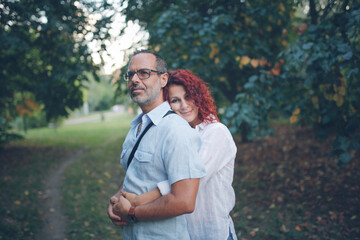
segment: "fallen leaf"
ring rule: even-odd
[[[251,236],[255,236],[256,234],[259,230],[259,228],[255,228],[248,234]]]
[[[284,223],[280,228],[280,230],[279,228],[280,232],[288,232],[289,231]]]
[[[254,236],[256,235],[256,232],[250,232],[249,235],[253,237]]]

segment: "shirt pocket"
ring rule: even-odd
[[[139,150],[137,150],[134,155],[134,159],[139,162],[142,163],[147,163],[151,162],[153,158],[153,154]]]

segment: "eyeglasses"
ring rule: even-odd
[[[159,74],[162,74],[166,72],[155,71],[157,70],[145,69],[139,69],[139,70],[135,72],[131,71],[129,71],[123,75],[125,81],[129,81],[133,78],[136,73],[137,75],[140,80],[144,80],[149,78],[151,74],[151,72],[155,72]]]

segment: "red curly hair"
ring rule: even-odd
[[[208,84],[198,77],[192,72],[187,70],[181,69],[176,69],[178,70],[173,70],[169,72],[169,77],[168,82],[164,89],[164,100],[167,100],[169,103],[169,93],[168,88],[172,85],[180,85],[184,87],[185,91],[190,98],[195,102],[195,106],[199,108],[198,116],[201,121],[212,122],[215,120],[219,121],[217,110],[216,105],[215,107],[214,101],[208,88]]]

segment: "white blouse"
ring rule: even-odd
[[[200,155],[204,163],[207,175],[200,179],[200,184],[197,197],[195,209],[193,213],[187,215],[188,227],[191,239],[202,240],[200,239],[215,240],[226,240],[229,235],[229,230],[232,232],[233,239],[237,239],[232,219],[229,214],[235,204],[235,193],[232,184],[234,172],[234,166],[237,149],[234,141],[227,127],[223,124],[219,122],[208,123],[203,122],[194,128],[198,130],[201,137],[202,143],[200,151]],[[160,192],[164,195],[170,192],[170,184],[166,181],[157,184]]]

